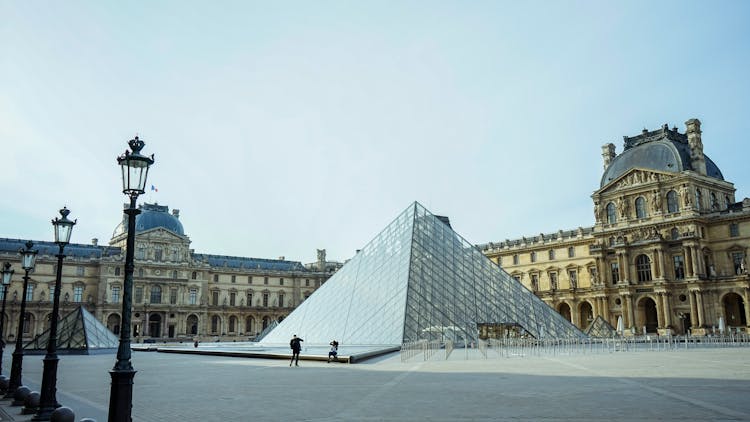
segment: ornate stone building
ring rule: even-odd
[[[226,341],[254,338],[274,321],[280,321],[322,284],[341,264],[325,260],[325,250],[318,250],[318,262],[306,266],[299,262],[283,259],[265,259],[204,254],[194,252],[179,220],[179,211],[155,204],[142,204],[136,222],[132,331],[134,339],[142,341],[150,338],[171,341],[195,338]],[[61,296],[61,317],[81,304],[114,332],[119,334],[127,223],[125,217],[115,230],[109,246],[100,246],[95,238],[90,245],[70,244],[65,249]],[[24,337],[30,339],[47,329],[52,307],[58,248],[53,242],[34,241],[34,249],[39,250],[36,268],[32,274],[27,293],[28,301]],[[11,262],[15,271],[8,293],[4,339],[13,340],[17,331],[22,290],[22,271],[18,251],[26,241],[15,239],[0,239],[0,262]],[[0,286],[0,299],[6,290]]]
[[[667,126],[631,137],[624,137],[624,150],[618,156],[612,143],[603,146],[604,171],[599,188],[592,195],[595,226],[479,245],[483,252],[546,302],[580,328],[586,328],[595,317],[601,316],[614,325],[622,317],[627,333],[679,333],[708,334],[722,326],[748,330],[750,280],[746,266],[748,249],[750,245],[750,199],[736,202],[734,185],[726,180],[715,163],[704,154],[700,121],[692,119],[686,122],[686,134]]]

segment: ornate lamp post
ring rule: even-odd
[[[29,276],[29,272],[34,270],[37,251],[31,249],[33,246],[33,242],[29,241],[25,244],[25,249],[21,249],[19,252],[22,256],[22,268],[24,269],[22,297],[15,347],[13,354],[11,372],[11,376],[5,398],[14,398],[15,390],[22,385],[23,346],[22,341],[25,318]],[[19,405],[14,402],[14,405]]]
[[[136,372],[131,363],[131,325],[134,254],[135,220],[140,211],[136,207],[137,196],[144,193],[149,168],[154,162],[153,154],[150,158],[139,153],[145,144],[137,136],[128,142],[131,152],[127,151],[116,159],[122,170],[123,193],[129,196],[130,200],[129,208],[125,209],[124,213],[128,216],[128,225],[123,289],[122,320],[120,334],[120,339],[115,366],[110,372],[112,379],[108,418],[108,422],[131,422],[133,378]]]
[[[50,332],[47,347],[47,353],[43,362],[43,374],[39,409],[37,413],[31,420],[36,421],[45,421],[50,420],[52,412],[61,405],[56,401],[56,391],[57,371],[59,359],[56,353],[57,347],[57,333],[61,284],[63,261],[65,257],[63,253],[64,248],[69,242],[73,227],[77,221],[72,221],[67,218],[70,211],[65,207],[59,211],[62,218],[55,218],[52,222],[54,227],[55,241],[59,248],[53,301],[53,309],[51,319]]]
[[[2,367],[3,351],[5,346],[4,335],[5,337],[4,327],[5,317],[6,301],[11,280],[14,270],[11,269],[11,265],[8,261],[4,265],[2,272],[3,297],[2,302],[2,309],[0,312],[0,375],[2,372]]]

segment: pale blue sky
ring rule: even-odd
[[[52,240],[50,220],[65,203],[79,221],[72,238],[85,244],[95,237],[105,244],[122,216],[123,195],[115,159],[137,131],[146,143],[145,152],[157,156],[149,179],[160,191],[141,198],[180,209],[181,220],[197,252],[314,261],[316,248],[326,248],[330,259],[346,260],[415,199],[435,213],[449,216],[456,230],[474,244],[594,224],[590,194],[597,188],[602,171],[601,144],[612,142],[622,151],[622,137],[669,123],[684,131],[684,121],[696,117],[702,120],[704,149],[737,188],[737,199],[749,196],[750,178],[746,169],[750,118],[750,2],[646,1],[642,2],[570,1],[246,2],[53,2],[0,0],[0,237]]]

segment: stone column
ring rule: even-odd
[[[662,299],[663,303],[662,305],[664,312],[664,327],[667,328],[672,325],[671,311],[672,312],[669,299],[670,295],[669,293],[662,293]]]
[[[623,279],[627,281],[629,285],[631,281],[630,272],[629,261],[627,252],[623,252],[621,256],[621,263],[622,261],[621,267],[624,278]]]
[[[605,320],[611,324],[611,323],[608,306],[608,298],[609,297],[605,296],[601,298],[602,302],[602,316]]]
[[[665,279],[666,277],[666,268],[665,261],[664,252],[660,247],[657,251],[659,266],[659,278],[661,279]]]
[[[584,329],[587,327],[581,327],[578,309],[578,304],[572,301],[571,300],[572,304],[570,307],[571,313],[571,318],[573,325],[577,326],[582,329]]]
[[[665,326],[663,299],[664,294],[662,293],[658,293],[656,303],[657,317],[657,321],[658,327],[656,328],[664,328]]]
[[[745,288],[743,291],[743,296],[744,308],[746,320],[746,326],[750,327],[750,300],[749,289]]]
[[[688,246],[683,246],[683,252],[685,260],[685,264],[684,262],[685,267],[686,277],[693,277],[694,273],[692,267],[692,261],[691,248]]]
[[[698,313],[698,324],[701,328],[705,326],[706,322],[704,318],[703,300],[702,293],[701,291],[697,291],[695,292],[696,296],[696,301]]]
[[[690,248],[691,253],[692,265],[691,264],[692,270],[692,272],[694,276],[698,276],[699,272],[697,256],[696,250],[695,246]]]
[[[694,328],[698,328],[698,315],[696,299],[695,295],[695,291],[690,291],[689,294],[691,313],[690,312],[691,326]]]

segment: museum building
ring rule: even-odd
[[[618,156],[614,144],[608,143],[602,147],[604,171],[598,188],[592,195],[595,225],[479,245],[482,252],[575,325],[584,330],[599,315],[613,326],[622,318],[626,334],[642,333],[677,334],[689,332],[696,335],[713,334],[725,329],[748,331],[750,281],[746,266],[747,255],[750,244],[750,199],[735,201],[735,186],[725,179],[717,165],[704,153],[700,120],[692,119],[686,122],[685,134],[665,125],[659,129],[624,138],[624,149]]]
[[[276,322],[280,321],[319,287],[340,267],[340,263],[326,261],[325,250],[318,250],[318,261],[307,265],[281,257],[277,260],[195,253],[179,219],[179,210],[156,204],[145,203],[139,206],[141,212],[136,219],[132,333],[135,341],[154,340],[178,341],[184,339],[225,341],[253,339]],[[89,244],[69,244],[64,251],[60,318],[81,305],[115,333],[119,335],[122,305],[127,216],[116,227],[108,246],[99,245],[96,238]],[[50,241],[34,241],[33,249],[40,251],[26,291],[27,309],[23,331],[25,340],[29,340],[48,329],[54,291],[58,246]],[[10,286],[0,285],[0,298],[8,293],[3,336],[5,341],[14,340],[17,332],[23,285],[19,251],[27,241],[18,239],[0,239],[0,262],[10,262],[15,271]]]

